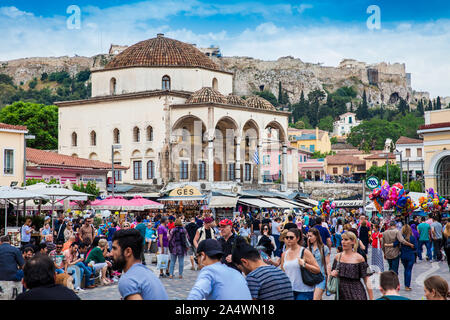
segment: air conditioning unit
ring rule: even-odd
[[[154,185],[161,185],[162,183],[162,178],[154,178],[156,179],[152,179],[154,180],[152,181]]]
[[[239,186],[234,186],[231,188],[231,192],[233,193],[237,193],[236,194],[241,192],[241,187]]]
[[[208,187],[207,186],[205,183],[201,183],[200,186],[201,189],[204,190]]]

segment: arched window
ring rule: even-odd
[[[77,136],[76,132],[73,132],[72,135],[72,146],[75,147],[77,146]]]
[[[90,135],[91,145],[92,146],[96,146],[97,144],[96,137],[96,133],[95,131],[91,131]]]
[[[147,179],[154,179],[155,177],[155,171],[154,162],[153,160],[149,160],[147,163]]]
[[[116,86],[117,82],[115,78],[111,78],[110,83],[110,93],[111,95],[115,95],[116,93]]]
[[[135,142],[139,142],[140,140],[140,129],[138,127],[134,127],[133,132],[133,141]]]
[[[147,130],[147,141],[153,141],[153,128],[150,126],[148,126],[146,132]]]
[[[120,133],[119,129],[115,128],[113,132],[113,138],[114,144],[119,144],[120,142]]]
[[[215,78],[213,78],[212,83],[212,87],[214,90],[218,90],[218,80]]]
[[[170,77],[166,75],[164,77],[163,75],[162,82],[162,90],[170,90],[171,85],[170,81]]]

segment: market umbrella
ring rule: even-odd
[[[134,198],[129,201],[129,206],[133,206],[140,207],[143,209],[141,210],[152,209],[163,209],[164,207],[164,205],[160,203],[150,200],[143,198],[140,196],[135,196]]]
[[[49,200],[52,205],[52,228],[54,228],[54,221],[53,214],[55,205],[58,201],[67,199],[70,200],[86,201],[90,195],[90,194],[80,192],[72,190],[60,185],[55,184],[51,185],[48,185],[44,183],[40,183],[26,187],[26,189],[34,193],[41,195],[47,196]]]
[[[105,210],[128,210],[128,203],[130,202],[121,196],[120,196],[112,197],[112,196],[102,200],[100,200],[92,202],[90,206],[94,209]]]
[[[37,199],[44,200],[49,199],[49,197],[41,194],[26,190],[25,188],[11,187],[0,187],[0,199],[4,200],[5,204],[5,236],[7,233],[7,216],[8,202],[11,202],[17,205],[18,208],[21,203],[27,200],[33,199]]]

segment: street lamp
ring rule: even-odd
[[[395,150],[394,154],[397,155],[401,156],[400,157],[400,165],[401,169],[400,178],[401,183],[403,186],[403,179],[402,174],[403,176],[402,161],[402,153],[400,151],[396,150]]]
[[[116,144],[115,146],[114,143],[111,147],[112,159],[112,197],[114,197],[115,178],[114,161],[114,150],[117,150],[121,148],[121,145]]]

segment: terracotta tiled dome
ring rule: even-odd
[[[268,101],[261,97],[257,96],[251,96],[245,100],[247,106],[259,109],[272,110],[276,110],[274,106]]]
[[[246,106],[246,101],[240,97],[236,95],[230,94],[225,98],[227,99],[227,103],[231,105],[242,106]]]
[[[164,37],[161,33],[155,38],[149,39],[138,43],[129,47],[115,57],[106,65],[105,70],[112,69],[137,66],[158,67],[162,66],[193,67],[208,68],[206,69],[220,70],[219,66],[216,64],[203,53],[192,45],[168,38]]]
[[[227,99],[219,92],[209,87],[205,87],[195,92],[190,96],[186,102],[186,104],[203,103],[216,103],[227,104]]]

